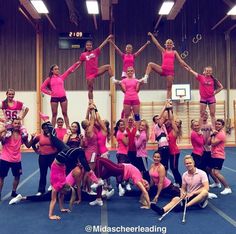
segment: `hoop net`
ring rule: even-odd
[[[179,95],[179,103],[182,104],[185,102],[185,96],[181,95]]]

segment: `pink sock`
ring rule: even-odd
[[[49,116],[40,112],[39,114],[41,119],[44,121],[48,121],[49,120]]]
[[[95,171],[90,171],[88,174],[88,175],[92,182],[97,183],[98,183],[98,179],[94,172]]]

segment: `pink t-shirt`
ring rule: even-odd
[[[189,193],[190,193],[199,189],[202,187],[203,187],[203,183],[208,182],[208,178],[206,173],[203,171],[197,168],[195,168],[196,170],[194,174],[187,173],[189,172],[187,171],[185,172],[182,177],[182,184],[185,185],[186,185],[187,191]]]
[[[81,61],[85,61],[85,68],[86,78],[94,78],[94,75],[96,75],[98,71],[98,57],[102,51],[98,48],[95,49],[91,51],[88,51],[84,52],[81,54],[80,59]],[[93,77],[90,77],[91,76]]]
[[[150,176],[155,184],[156,185],[158,185],[159,181],[159,175],[157,171],[154,167],[151,167],[151,169],[149,171]],[[163,188],[164,188],[168,187],[171,183],[171,181],[165,176],[163,183]]]
[[[170,71],[174,71],[174,67],[175,55],[175,51],[170,51],[164,50],[166,51],[162,52],[162,69]]]
[[[124,99],[127,100],[139,100],[138,93],[136,90],[137,88],[138,80],[135,78],[126,78],[122,80],[121,83],[124,87],[126,91],[125,90],[125,95]]]
[[[204,99],[206,99],[214,96],[214,81],[212,77],[211,76],[207,76],[198,74],[197,78],[196,78],[199,82],[199,89],[200,97]]]
[[[140,135],[138,138],[136,135],[135,139],[135,143],[137,152],[137,157],[147,157],[148,154],[147,153],[146,147],[147,141],[147,136],[145,131],[141,131],[140,134]]]
[[[129,141],[128,146],[128,151],[134,151],[132,152],[136,151],[135,140],[135,136],[137,129],[134,127],[131,129],[127,127],[126,129],[126,133],[127,131]]]
[[[134,67],[134,64],[135,58],[134,54],[127,54],[123,53],[122,55],[123,63],[123,72],[126,72],[128,67]]]
[[[16,139],[15,136],[12,135],[11,137],[7,138],[6,138],[5,142],[2,146],[2,150],[1,159],[6,161],[9,162],[20,162],[21,160],[21,153],[20,149],[23,142],[22,143],[22,138],[20,134],[19,133]]]
[[[67,132],[67,129],[65,128],[55,128],[57,137],[58,138],[63,141],[64,136]]]
[[[174,136],[174,132],[172,129],[168,134],[169,147],[169,151],[171,155],[175,155],[180,153],[180,151],[178,147],[176,142],[177,140],[177,136]]]
[[[118,130],[116,137],[118,145],[117,148],[117,153],[120,154],[126,154],[127,156],[128,150],[128,146],[125,145],[122,140],[125,136],[124,133]]]
[[[140,171],[134,166],[131,164],[127,164],[123,163],[124,167],[124,172],[123,179],[126,180],[132,179],[132,180],[135,185],[140,181],[142,180],[142,175]]]
[[[24,108],[24,106],[22,102],[18,101],[13,100],[15,101],[13,101],[13,106],[11,106],[7,105],[3,100],[0,104],[0,110],[1,108],[4,114],[5,119],[10,120],[16,119],[20,113]]]
[[[219,131],[215,137],[215,139],[220,140],[219,144],[218,144],[214,146],[212,144],[212,149],[211,147],[212,152],[211,156],[212,158],[216,158],[225,159],[225,152],[224,148],[225,148],[226,135],[224,130]]]
[[[202,156],[204,149],[204,136],[201,134],[196,133],[198,132],[192,131],[191,134],[191,142],[193,147],[193,151],[191,151],[195,154]]]
[[[53,146],[49,137],[44,135],[45,134],[41,134],[37,136],[36,135],[35,140],[39,142],[39,147],[40,155],[48,155],[57,153],[57,149]]]
[[[64,86],[64,82],[67,77],[71,74],[78,65],[79,64],[75,63],[65,72],[61,75],[55,76],[57,75],[53,75],[51,78],[49,77],[45,80],[41,86],[41,92],[45,94],[49,95],[52,97],[56,97],[58,98],[66,96],[66,94]]]

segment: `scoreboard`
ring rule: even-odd
[[[58,41],[59,49],[77,49],[84,48],[87,40],[92,40],[92,37],[90,33],[79,32],[71,31],[72,32],[59,33],[59,39]]]

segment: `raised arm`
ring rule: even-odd
[[[181,65],[182,66],[187,69],[189,70],[192,68],[185,62],[184,61],[180,56],[176,50],[175,53],[177,59]]]
[[[101,50],[108,42],[113,36],[114,35],[109,35],[101,44],[98,48]]]
[[[113,46],[120,56],[124,55],[123,54],[122,52],[113,41],[114,40],[109,40],[110,44]]]
[[[169,120],[171,121],[172,128],[174,131],[175,135],[177,135],[179,130],[177,126],[176,125],[172,110],[169,110],[168,113]]]
[[[149,39],[138,51],[134,53],[135,58],[136,57],[147,47],[150,43]]]
[[[191,69],[189,69],[185,67],[187,71],[189,71],[195,78],[198,77],[199,74],[195,71],[190,68]]]
[[[164,52],[165,50],[158,41],[155,37],[150,31],[148,34],[148,36],[150,36],[153,42],[156,46],[161,52]]]
[[[64,72],[61,76],[61,77],[64,81],[70,74],[74,72],[79,68],[82,63],[79,59],[76,63],[75,63]]]

